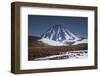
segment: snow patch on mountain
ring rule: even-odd
[[[61,42],[48,39],[44,38],[41,39],[37,41],[40,41],[48,45],[55,46],[65,46],[72,45],[76,45],[84,43],[87,43],[87,39],[85,39],[81,41],[65,41]]]
[[[57,41],[56,41],[45,38],[43,38],[38,41],[41,41],[46,44],[53,46],[64,46],[68,45]]]
[[[83,43],[88,43],[88,40],[86,39],[84,39],[80,41],[76,41],[73,45],[75,45]]]

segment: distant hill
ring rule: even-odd
[[[33,36],[28,36],[28,47],[37,47],[48,46],[48,45],[43,43],[40,41],[38,41],[42,38],[41,37]]]

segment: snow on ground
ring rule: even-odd
[[[65,40],[61,42],[62,41],[57,41],[51,40],[47,38],[43,38],[37,41],[40,41],[46,44],[53,46],[66,46],[71,45],[69,44],[75,45],[83,43],[87,43],[88,42],[87,39],[84,39],[80,41],[72,40]]]
[[[76,51],[69,51],[63,54],[57,55],[48,56],[39,58],[35,58],[34,60],[53,60],[66,59],[74,59],[87,58],[88,56],[87,50],[80,50]]]

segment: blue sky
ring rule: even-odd
[[[60,24],[65,28],[69,29],[72,33],[76,34],[78,37],[82,37],[87,38],[88,34],[87,36],[88,30],[88,18],[86,17],[77,17],[63,16],[50,16],[36,15],[28,15],[28,35],[35,36],[41,36],[41,34],[47,31],[49,27],[53,26],[54,25]]]

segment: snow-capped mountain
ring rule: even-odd
[[[38,41],[41,41],[46,44],[54,46],[63,46],[70,45],[75,44],[73,45],[80,43],[87,43],[87,39],[85,39],[85,40],[78,37],[67,29],[68,28],[64,28],[62,25],[55,25],[51,27],[50,27],[47,32],[46,32],[41,35],[41,39]]]
[[[60,25],[54,25],[54,26],[49,28],[49,29],[46,33],[42,34],[42,38],[47,38],[51,40],[58,41],[71,40],[79,40],[79,38],[68,30],[69,29],[64,28]]]

